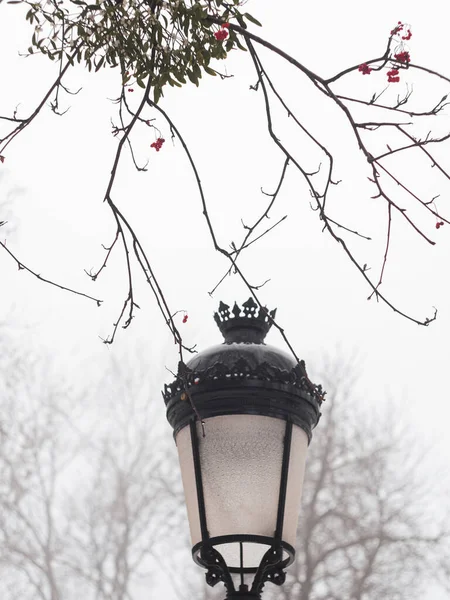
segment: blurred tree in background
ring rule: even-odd
[[[427,590],[439,571],[439,559],[448,530],[445,520],[446,514],[439,513],[443,506],[444,490],[435,480],[437,474],[427,469],[429,454],[424,452],[424,442],[407,424],[402,425],[394,401],[389,403],[383,398],[378,407],[369,407],[351,393],[353,373],[347,369],[337,370],[332,368],[325,371],[330,398],[309,450],[298,535],[296,560],[288,575],[288,581],[275,596],[279,600],[402,600],[427,597]]]
[[[187,537],[179,476],[175,466],[175,449],[170,435],[162,431],[154,414],[155,402],[149,402],[151,389],[147,378],[137,376],[135,366],[132,379],[125,376],[125,367],[112,363],[94,392],[75,392],[49,372],[41,360],[33,360],[4,352],[1,360],[0,499],[0,597],[4,600],[70,600],[82,597],[91,600],[116,600],[140,597],[140,589],[152,589],[157,585],[160,555],[168,554],[168,544],[174,553],[179,540]]]
[[[150,597],[163,586],[168,598],[224,597],[224,589],[207,590],[189,556],[188,530],[174,444],[162,421],[163,411],[142,361],[110,361],[95,389],[84,393],[55,377],[43,359],[26,358],[6,347],[4,334],[1,360],[0,497],[0,597],[4,600],[76,600],[137,600]],[[447,530],[438,485],[431,485],[437,474],[426,472],[421,440],[398,424],[395,410],[382,401],[376,414],[370,413],[351,396],[353,372],[332,367],[324,369],[331,398],[310,448],[295,562],[282,589],[267,586],[265,596],[279,600],[363,600],[424,598],[429,581],[441,575],[445,584]]]

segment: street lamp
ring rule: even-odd
[[[230,314],[229,306],[221,302],[215,320],[224,337],[224,343],[198,353],[185,365],[180,363],[177,378],[173,384],[165,386],[163,394],[167,408],[167,418],[173,429],[178,450],[190,528],[194,561],[206,569],[206,582],[212,586],[221,581],[225,584],[228,600],[254,600],[260,598],[263,586],[268,581],[281,586],[285,579],[284,568],[294,561],[296,532],[307,449],[313,429],[319,420],[323,394],[320,386],[313,385],[306,374],[305,364],[263,341],[272,324],[276,312],[260,309],[251,297],[240,307],[235,304]]]

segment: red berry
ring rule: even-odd
[[[166,140],[162,138],[158,138],[156,141],[151,144],[151,147],[158,151],[161,149],[162,145],[165,141]]]
[[[368,74],[370,74],[372,70],[366,63],[362,63],[364,64],[359,65],[358,69],[363,75]]]
[[[214,33],[214,38],[215,36],[216,40],[221,41],[225,40],[228,36],[228,32],[227,30],[222,28],[218,31]]]
[[[398,62],[405,63],[409,63],[410,61],[410,55],[408,51],[402,51],[404,52],[400,52],[394,55],[394,57]]]

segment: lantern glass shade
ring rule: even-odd
[[[285,493],[280,494],[286,430],[286,420],[261,415],[238,414],[212,417],[205,419],[205,437],[199,422],[194,429],[187,426],[180,430],[176,437],[193,547],[205,541],[205,533],[202,529],[202,502],[199,498],[199,474],[195,472],[192,434],[196,432],[199,454],[200,488],[203,492],[204,504],[204,521],[210,541],[222,555],[231,571],[238,571],[243,568],[248,572],[255,572],[264,554],[273,542],[277,528],[282,542],[295,547],[296,532],[308,442],[308,437],[301,427],[293,425],[290,441],[287,482]]]

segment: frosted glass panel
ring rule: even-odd
[[[176,441],[179,457],[182,478],[186,502],[192,545],[201,541],[201,534],[196,485],[190,431],[190,427],[186,426],[176,435]]]
[[[296,542],[297,526],[300,507],[303,482],[308,444],[308,438],[304,430],[294,424],[292,432],[289,472],[286,497],[282,539],[291,545],[295,548]]]
[[[197,428],[206,512],[207,527],[210,537],[238,534],[255,535],[273,537],[276,528],[282,460],[286,422],[280,419],[256,415],[228,415],[205,419],[206,437],[202,437],[201,425],[197,423]],[[290,462],[284,524],[283,539],[294,546],[308,440],[304,431],[293,425]],[[196,486],[189,426],[178,432],[176,440],[179,454],[191,533],[192,546],[201,541]],[[257,566],[269,546],[244,542],[244,566]],[[239,544],[226,544],[217,546],[229,566],[239,566]]]
[[[206,421],[206,437],[199,437],[204,491],[208,529],[211,537],[233,534],[249,534],[273,536],[275,530],[279,493],[285,422],[279,419],[256,415],[228,415],[211,418]]]

